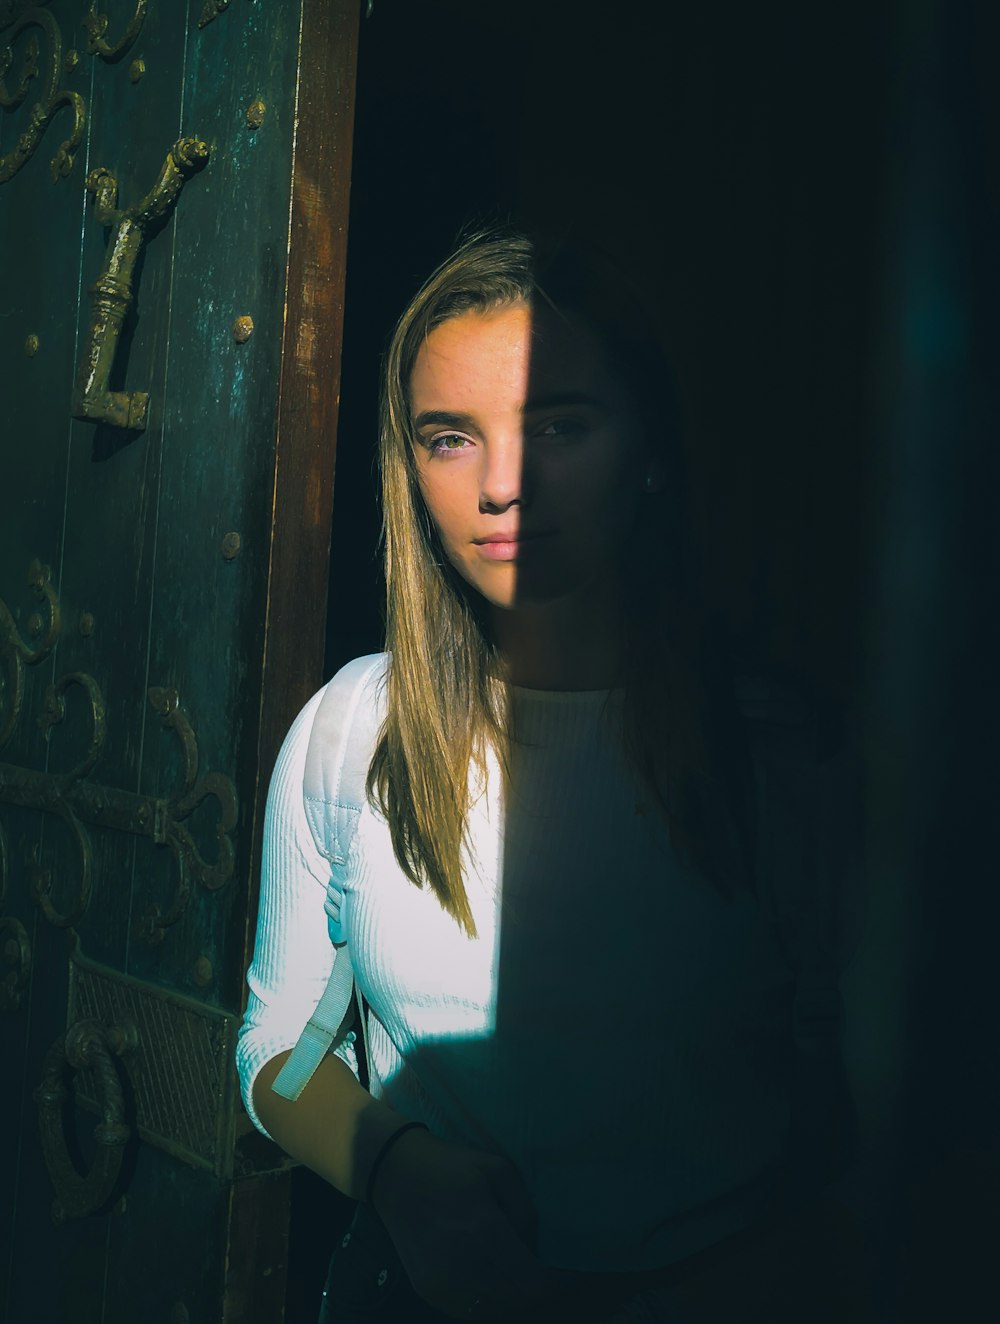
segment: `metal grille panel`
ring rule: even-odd
[[[196,1166],[207,1168],[223,1178],[231,1174],[236,1018],[230,1014],[150,984],[128,979],[115,971],[92,964],[78,955],[71,963],[69,1023],[91,1017],[108,1026],[134,1024],[138,1045],[123,1054],[121,1061],[133,1095],[135,1127],[142,1139]],[[76,1078],[76,1099],[81,1106],[96,1112],[99,1098],[90,1071],[80,1071]]]

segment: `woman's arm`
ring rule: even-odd
[[[472,1305],[481,1324],[510,1319],[514,1312],[527,1324],[549,1320],[573,1276],[545,1269],[529,1250],[532,1217],[529,1199],[516,1170],[503,1158],[439,1139],[422,1130],[407,1131],[391,1148],[378,1169],[373,1188],[374,1206],[383,1220],[419,1297],[455,1318],[467,1318]],[[254,1106],[265,1128],[284,1149],[352,1198],[365,1199],[371,1167],[382,1145],[406,1120],[367,1093],[344,1062],[328,1053],[297,1100],[290,1102],[269,1088],[288,1053],[284,1053],[264,1064],[253,1087]],[[599,1318],[582,1309],[573,1316],[582,1323]]]
[[[351,1198],[364,1198],[373,1162],[384,1141],[407,1120],[364,1090],[347,1061],[328,1053],[298,1098],[291,1102],[270,1088],[323,992],[335,961],[324,905],[330,867],[317,850],[305,816],[302,793],[306,753],[320,694],[299,715],[282,747],[271,782],[265,822],[261,891],[254,959],[247,977],[249,995],[237,1053],[244,1102],[254,1123],[286,1150]],[[376,1210],[382,1217],[420,1296],[459,1317],[474,1300],[484,1303],[479,1319],[508,1318],[514,1309],[527,1320],[526,1308],[552,1290],[554,1283],[527,1248],[531,1240],[529,1200],[517,1173],[504,1158],[438,1139],[423,1130],[409,1130],[388,1150],[372,1189]]]
[[[322,994],[336,958],[329,934],[324,904],[330,866],[317,849],[305,816],[302,791],[307,749],[322,691],[307,704],[284,740],[271,778],[265,819],[260,900],[254,959],[248,974],[249,1000],[240,1035],[238,1061],[247,1110],[254,1122],[287,1151],[353,1198],[362,1198],[370,1164],[381,1145],[405,1120],[362,1088],[348,1062],[328,1053],[297,1100],[292,1103],[270,1088]]]
[[[270,1087],[289,1054],[286,1050],[266,1063],[260,1070],[253,1087],[253,1101],[256,1113],[272,1138],[286,1151],[351,1198],[363,1200],[372,1163],[385,1140],[407,1120],[364,1090],[346,1062],[328,1053],[297,1100],[291,1101],[275,1093]]]
[[[254,957],[247,975],[248,997],[238,1041],[236,1057],[244,1103],[252,1122],[267,1134],[266,1126],[256,1109],[256,1079],[267,1063],[290,1051],[314,1011],[329,979],[335,957],[324,906],[330,868],[315,846],[305,815],[303,800],[304,767],[314,716],[323,692],[311,699],[292,726],[282,746],[271,778],[264,824],[261,879]],[[350,1044],[340,1051],[351,1057]]]

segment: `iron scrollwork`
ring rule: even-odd
[[[28,126],[10,151],[0,157],[0,185],[11,179],[34,154],[49,124],[62,107],[69,107],[73,114],[73,126],[69,137],[60,144],[50,166],[53,180],[57,181],[70,173],[76,152],[82,142],[86,118],[85,104],[80,93],[59,88],[63,65],[61,32],[55,18],[47,10],[33,7],[24,11],[15,19],[6,46],[0,49],[0,106],[12,111],[24,102],[34,80],[38,78],[40,50],[37,38],[33,33],[28,41],[18,83],[12,91],[8,91],[6,79],[14,60],[12,41],[27,27],[37,27],[46,33],[49,45],[49,65],[47,79],[36,102],[31,109]]]
[[[169,152],[156,184],[138,204],[125,209],[117,209],[118,185],[115,176],[104,167],[91,170],[86,182],[87,191],[94,197],[98,222],[112,231],[102,274],[89,291],[92,307],[92,316],[73,392],[72,413],[74,417],[141,432],[147,424],[149,399],[148,392],[112,392],[108,385],[123,324],[134,298],[133,279],[136,262],[149,230],[164,221],[175,204],[185,181],[204,166],[211,152],[206,142],[187,136],[177,141]]]
[[[198,24],[199,29],[203,28],[212,22],[217,16],[228,8],[231,0],[204,0],[202,12]]]
[[[15,917],[0,917],[0,960],[7,969],[0,979],[0,1011],[12,1011],[17,1009],[29,981],[31,961],[31,943],[24,927]]]
[[[166,835],[177,842],[200,882],[208,890],[217,890],[231,877],[234,865],[234,854],[231,834],[236,825],[237,807],[235,789],[229,779],[217,773],[208,773],[199,777],[199,755],[195,734],[182,707],[176,690],[152,686],[148,693],[149,700],[164,726],[174,731],[181,743],[185,759],[184,782],[169,802],[169,818]],[[215,799],[220,809],[216,829],[217,859],[207,863],[200,853],[185,823],[199,806],[209,798]]]
[[[123,34],[117,42],[108,42],[105,38],[110,22],[109,15],[97,12],[99,0],[92,0],[87,13],[81,22],[87,33],[87,53],[98,55],[107,62],[114,62],[121,58],[133,44],[141,31],[145,18],[149,0],[136,0],[136,9]]]
[[[8,850],[6,836],[2,822],[0,822],[0,906],[4,905],[6,901],[8,876]]]
[[[35,642],[25,640],[12,614],[0,598],[0,664],[0,750],[8,743],[19,719],[23,703],[25,667],[37,665],[48,657],[59,635],[60,627],[59,601],[51,582],[51,570],[35,558],[28,566],[27,584],[46,613],[35,612],[27,619],[28,633]]]
[[[92,895],[93,873],[93,853],[89,835],[66,799],[53,792],[52,785],[45,785],[42,795],[50,802],[44,806],[66,824],[75,842],[79,855],[80,865],[75,898],[67,908],[60,910],[52,898],[52,872],[43,863],[40,853],[36,850],[32,857],[32,866],[29,872],[31,894],[50,924],[58,928],[71,928],[80,922],[88,910]]]
[[[115,1194],[126,1145],[132,1132],[126,1120],[122,1083],[113,1058],[135,1049],[138,1037],[131,1023],[107,1028],[94,1018],[78,1021],[56,1040],[45,1057],[41,1081],[35,1092],[41,1144],[46,1165],[55,1193],[51,1213],[56,1224],[105,1209]],[[80,1070],[89,1070],[99,1086],[101,1120],[95,1130],[96,1152],[93,1164],[82,1174],[72,1159],[64,1130],[64,1111],[69,1097],[66,1084],[67,1078]]]
[[[189,877],[192,872],[206,890],[215,890],[224,885],[232,875],[235,861],[232,833],[237,821],[238,805],[235,788],[229,779],[217,773],[207,773],[199,778],[199,755],[195,734],[182,707],[176,689],[153,687],[148,692],[148,699],[165,727],[174,731],[181,745],[184,758],[183,783],[162,808],[163,838],[173,851],[177,872],[177,883],[172,901],[166,912],[153,902],[139,921],[139,933],[148,942],[155,945],[163,940],[167,930],[181,918],[187,905],[190,891]],[[217,855],[215,861],[205,861],[185,821],[210,797],[217,801],[216,839]]]
[[[37,37],[33,34],[28,40],[25,47],[19,82],[12,92],[7,90],[5,78],[13,62],[13,52],[10,46],[6,47],[0,55],[0,106],[9,111],[17,109],[24,102],[33,80],[38,77],[40,49]]]
[[[19,807],[40,809],[61,818],[76,842],[80,866],[75,900],[65,909],[59,909],[52,898],[52,875],[39,856],[34,860],[31,875],[31,893],[48,921],[58,928],[74,927],[86,912],[92,895],[93,855],[87,824],[132,833],[172,849],[179,877],[174,900],[166,914],[153,910],[140,927],[148,940],[159,941],[184,912],[190,890],[188,879],[191,874],[209,891],[222,887],[232,876],[235,858],[232,835],[237,819],[238,801],[231,779],[211,772],[198,777],[198,742],[174,691],[153,690],[170,698],[152,700],[162,719],[179,736],[187,768],[181,787],[170,797],[146,795],[90,782],[88,773],[97,761],[103,742],[103,699],[94,679],[79,672],[62,677],[47,693],[47,709],[41,720],[49,728],[61,719],[60,698],[72,683],[83,687],[90,697],[93,727],[90,748],[82,760],[68,773],[56,774],[0,763],[0,799]],[[219,805],[216,826],[217,856],[213,861],[204,859],[185,821],[210,797]]]
[[[75,898],[61,909],[53,899],[53,875],[37,851],[30,866],[31,893],[48,922],[59,928],[73,928],[87,911],[92,894],[93,854],[87,825],[129,832],[170,848],[179,874],[174,898],[166,914],[154,907],[140,926],[148,939],[157,943],[186,910],[192,874],[207,891],[220,888],[231,878],[234,868],[233,834],[239,809],[233,781],[218,772],[201,773],[197,737],[175,689],[152,687],[147,697],[165,727],[174,732],[182,752],[181,784],[169,795],[150,795],[99,784],[90,778],[101,757],[107,736],[106,702],[96,679],[83,671],[66,673],[46,688],[39,724],[47,739],[65,718],[69,693],[82,691],[89,709],[90,733],[87,747],[68,771],[56,773],[0,762],[0,802],[39,810],[61,819],[75,841],[79,862]],[[28,632],[38,640],[33,646],[25,641],[8,607],[0,599],[0,659],[3,663],[3,685],[0,689],[0,749],[9,740],[23,711],[24,669],[48,656],[59,634],[60,608],[48,568],[35,560],[29,569],[29,585],[48,610],[31,615]],[[205,859],[189,826],[192,815],[209,798],[217,803],[215,859]],[[6,885],[8,847],[0,830],[0,902]]]
[[[21,17],[27,10],[48,4],[51,0],[0,0],[0,31],[9,26]]]

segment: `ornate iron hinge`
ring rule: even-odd
[[[106,738],[106,704],[97,680],[82,670],[66,673],[47,687],[39,725],[47,735],[65,719],[67,694],[79,689],[85,697],[90,719],[90,744],[70,771],[56,774],[0,761],[0,801],[59,816],[77,843],[80,865],[75,900],[61,911],[53,901],[50,876],[39,858],[35,858],[31,885],[37,903],[51,924],[63,928],[76,925],[88,909],[92,887],[92,849],[86,824],[146,837],[173,851],[178,877],[173,901],[164,912],[153,904],[140,923],[140,934],[154,943],[185,913],[192,876],[209,891],[221,887],[231,878],[234,867],[233,833],[238,815],[236,788],[229,778],[216,772],[201,773],[197,737],[174,688],[151,687],[146,694],[162,725],[173,732],[180,745],[183,759],[182,782],[167,795],[143,794],[93,782],[90,777],[102,754]],[[29,620],[29,633],[39,636],[34,647],[24,640],[8,608],[0,599],[0,660],[4,665],[4,682],[0,692],[0,750],[8,742],[23,711],[24,667],[40,663],[51,651],[59,632],[60,610],[48,568],[34,560],[28,578],[37,596],[48,604],[48,622],[38,613]],[[192,815],[209,798],[217,802],[216,858],[205,860],[188,826]],[[0,898],[5,890],[6,846],[0,834]]]

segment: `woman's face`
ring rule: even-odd
[[[649,468],[649,454],[633,399],[608,367],[594,337],[548,310],[518,303],[484,313],[468,312],[443,323],[429,334],[416,358],[409,383],[411,414],[418,439],[415,455],[420,488],[445,552],[457,572],[496,609],[538,605],[604,588],[617,575]]]

